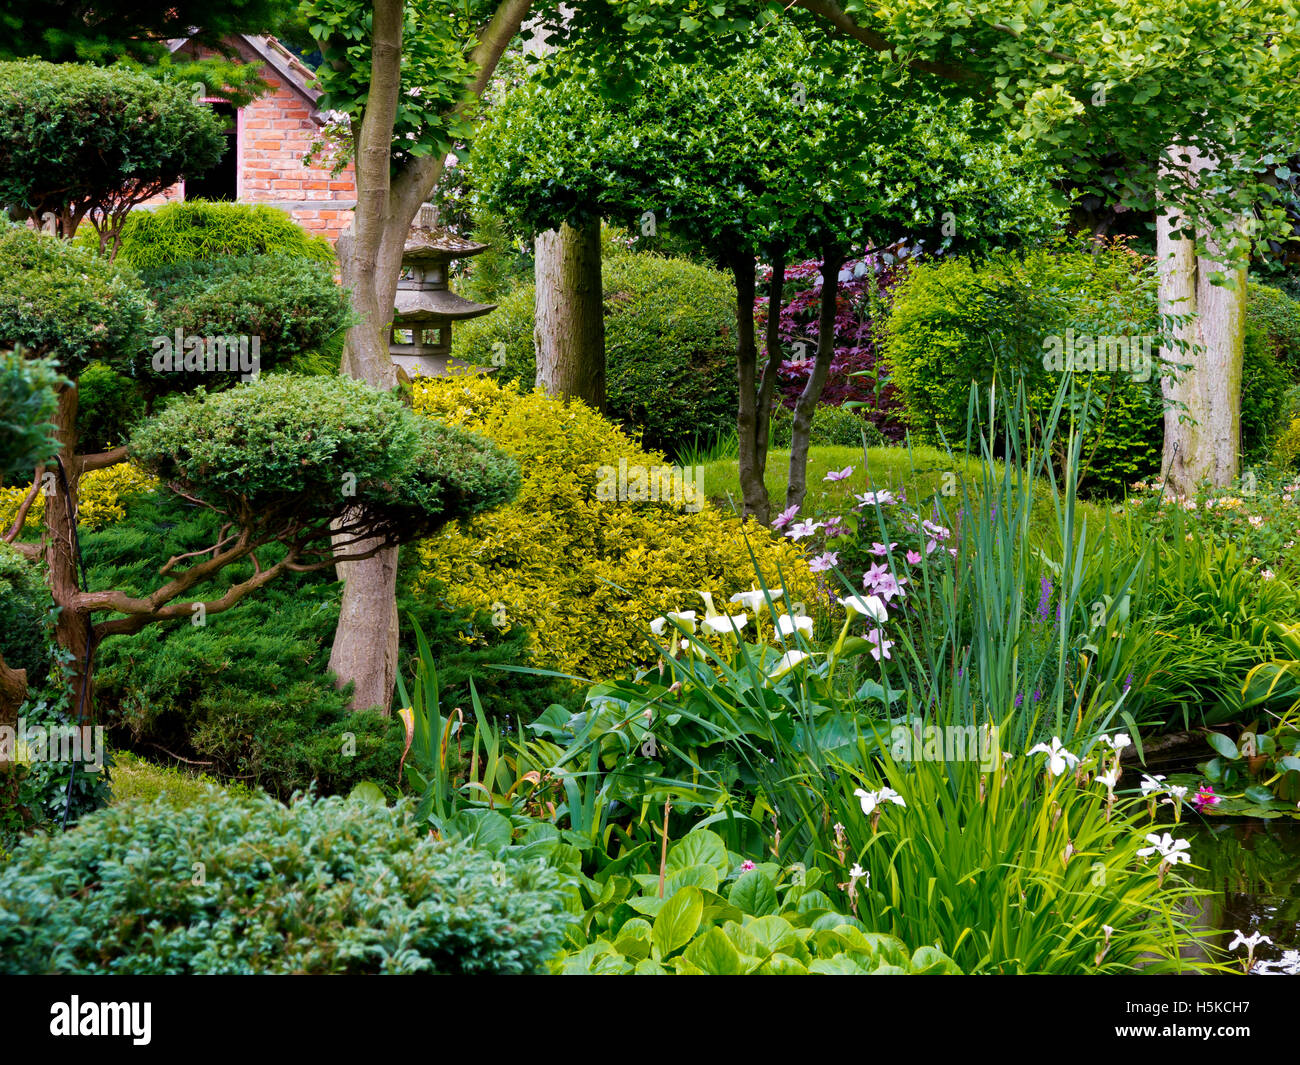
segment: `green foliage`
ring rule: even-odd
[[[134,802],[111,806],[62,836],[32,838],[21,845],[0,875],[0,969],[7,973],[120,974],[448,973],[540,973],[557,948],[567,922],[556,875],[530,862],[498,861],[465,845],[436,842],[417,831],[406,808],[340,798],[300,800],[287,808],[268,797],[239,798],[213,791],[192,806]]]
[[[352,379],[279,375],[214,394],[199,393],[181,398],[135,432],[129,445],[133,460],[162,479],[228,512],[250,511],[266,522],[278,514],[305,513],[314,526],[359,504],[407,534],[422,528],[433,530],[448,521],[494,507],[512,498],[519,485],[519,467],[478,436],[415,417],[399,400]]]
[[[676,455],[697,441],[707,441],[734,426],[736,398],[735,343],[735,286],[725,274],[684,260],[623,253],[604,260],[602,270],[605,323],[607,414],[632,431],[642,431],[644,447]],[[534,329],[534,285],[525,283],[506,296],[497,311],[453,330],[453,355],[471,364],[496,365],[505,356],[497,377],[531,388],[536,376]]]
[[[335,261],[333,249],[323,237],[309,234],[294,222],[287,212],[270,206],[193,200],[132,212],[123,227],[119,257],[140,271],[154,271],[180,263],[228,259],[254,255],[282,255],[311,260],[332,267]],[[78,244],[87,238],[79,233]]]
[[[258,337],[262,370],[275,370],[299,356],[322,351],[353,319],[346,294],[333,279],[330,265],[285,253],[184,261],[140,275],[158,306],[158,331],[174,348],[173,333],[179,328],[184,336]],[[191,385],[213,378],[211,374],[197,372],[178,376]]]
[[[999,254],[980,264],[955,259],[917,265],[895,292],[886,326],[885,357],[906,407],[909,424],[919,440],[961,442],[966,439],[970,391],[973,383],[986,395],[994,374],[1020,373],[1026,382],[1031,417],[1041,423],[1052,405],[1059,377],[1045,366],[1051,337],[1064,344],[1072,337],[1126,337],[1132,345],[1144,337],[1149,341],[1149,379],[1143,382],[1126,372],[1076,372],[1080,394],[1091,385],[1093,401],[1085,406],[1084,476],[1089,487],[1113,492],[1153,470],[1159,462],[1161,411],[1158,377],[1154,275],[1136,256],[1117,244],[1103,248],[1096,257],[1083,251],[1038,249],[1019,257]]]
[[[482,433],[519,462],[525,477],[515,503],[421,544],[423,579],[436,578],[456,601],[476,609],[498,610],[509,623],[522,622],[532,631],[541,664],[590,677],[613,677],[654,656],[642,637],[647,621],[677,606],[700,587],[724,597],[751,586],[754,576],[751,549],[764,573],[782,577],[797,599],[812,600],[812,581],[798,549],[713,508],[678,480],[681,503],[600,497],[598,487],[616,477],[621,460],[645,472],[664,463],[662,457],[639,449],[611,424],[582,404],[564,404],[539,392],[521,393],[481,375],[418,379],[413,390],[414,410]]]
[[[1267,456],[1280,422],[1287,389],[1300,373],[1300,305],[1278,290],[1251,282],[1248,289],[1242,377],[1241,422],[1243,457],[1247,462],[1256,461]]]
[[[53,458],[58,449],[52,421],[57,405],[55,389],[65,381],[55,370],[53,363],[47,360],[27,360],[20,353],[0,351],[0,487],[15,477],[29,477],[36,466]]]
[[[392,146],[392,164],[399,168],[425,157],[447,154],[456,142],[473,132],[463,105],[468,102],[466,87],[475,74],[470,55],[477,40],[476,34],[494,14],[495,6],[478,1],[451,7],[436,0],[408,0],[403,7],[401,80]],[[321,49],[323,60],[317,71],[323,94],[317,105],[322,111],[341,111],[349,121],[360,123],[371,88],[371,41],[372,7],[357,0],[306,0],[298,9]]]
[[[53,64],[33,60],[0,63],[0,202],[17,209],[17,217],[42,223],[47,212],[52,213],[63,236],[70,238],[84,216],[90,220],[104,240],[126,210],[189,175],[199,174],[217,161],[225,145],[221,122],[211,109],[193,101],[188,87],[166,85],[154,78],[121,68],[103,68],[70,63]]]
[[[857,414],[854,409],[842,406],[818,406],[815,410],[809,440],[811,446],[833,446],[862,447],[864,439],[867,447],[879,447],[885,445],[880,430]],[[774,407],[770,423],[770,448],[789,450],[793,427],[793,412],[782,403]]]
[[[165,767],[148,761],[130,752],[119,751],[114,754],[114,764],[110,784],[111,802],[118,803],[133,800],[146,802],[156,800],[184,806],[206,801],[214,787],[240,797],[252,797],[255,793],[254,789],[242,784],[225,784],[209,774]]]
[[[49,658],[45,620],[53,604],[42,579],[39,568],[8,544],[0,543],[0,656],[10,668],[27,670],[29,683],[35,685],[49,668]]]
[[[78,395],[77,428],[79,450],[91,453],[120,445],[128,439],[132,428],[145,414],[145,402],[137,381],[101,362],[91,362],[77,381]]]
[[[345,793],[364,779],[394,788],[402,751],[402,727],[396,720],[347,710],[347,694],[337,690],[327,669],[330,643],[337,623],[341,587],[327,571],[276,580],[228,612],[210,615],[202,627],[184,621],[154,626],[147,639],[111,637],[97,650],[96,701],[104,718],[137,748],[157,757],[169,753],[208,765],[221,779],[251,781],[282,798],[313,785],[319,793]],[[552,680],[490,667],[495,665],[528,666],[527,633],[520,626],[502,633],[486,617],[453,607],[436,587],[413,599],[408,581],[417,574],[409,563],[402,568],[398,605],[414,614],[436,648],[443,694],[450,704],[468,703],[471,677],[494,717],[526,721],[559,696]],[[212,541],[220,521],[208,512],[162,493],[130,504],[124,518],[82,538],[90,585],[143,594],[154,586],[157,569],[169,556]],[[235,578],[251,576],[251,565],[235,567]],[[410,631],[404,627],[403,660],[410,649]]]
[[[560,974],[809,975],[961,974],[955,963],[940,951],[927,946],[911,952],[895,937],[869,932],[859,919],[834,911],[830,897],[818,887],[825,875],[819,870],[805,871],[794,881],[776,863],[755,864],[727,851],[722,839],[700,828],[673,843],[667,852],[663,890],[659,892],[657,875],[613,876],[605,880],[570,934],[565,953],[553,965]]]
[[[0,58],[10,59],[38,55],[61,63],[75,60],[103,62],[126,58],[157,61],[167,52],[165,41],[183,37],[212,48],[223,48],[225,36],[233,32],[264,32],[285,15],[285,0],[228,0],[215,10],[206,0],[173,0],[162,6],[142,5],[134,0],[52,0],[37,7],[29,6],[0,12],[0,25],[5,29],[0,38]]]
[[[638,228],[648,210],[658,228],[685,235],[692,246],[729,265],[736,254],[780,249],[787,255],[815,254],[827,243],[848,247],[866,238],[882,246],[904,236],[964,250],[1013,244],[1046,233],[1059,210],[1046,167],[999,130],[990,133],[976,108],[943,100],[913,84],[897,93],[873,57],[867,61],[855,47],[786,21],[737,40],[728,56],[680,67],[663,57],[642,73],[634,97],[611,102],[583,65],[558,69],[517,89],[490,113],[474,144],[472,162],[480,197],[524,235],[600,215]]]
[[[1248,286],[1247,314],[1249,322],[1255,323],[1264,335],[1268,346],[1279,363],[1283,365],[1292,380],[1300,380],[1300,303],[1280,289],[1268,285],[1251,282]]]
[[[122,366],[146,346],[145,333],[152,320],[152,309],[145,291],[131,271],[102,260],[89,251],[69,246],[65,241],[16,226],[0,227],[0,348],[25,347],[27,354],[52,357],[64,375],[75,379],[91,360],[101,360],[112,366]]]

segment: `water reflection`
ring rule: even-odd
[[[1228,930],[1207,942],[1225,952],[1239,930],[1247,936],[1260,932],[1273,942],[1257,945],[1252,973],[1259,975],[1300,975],[1300,824],[1291,819],[1216,822],[1201,826],[1192,837],[1192,862],[1205,871],[1191,870],[1191,877],[1197,884],[1215,891],[1207,921],[1209,927]],[[1244,960],[1245,948],[1238,947],[1232,955]]]

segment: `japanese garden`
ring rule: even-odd
[[[1300,11],[1284,0],[967,0],[456,0],[179,0],[167,5],[0,2],[0,973],[64,975],[1300,975],[1300,146]]]

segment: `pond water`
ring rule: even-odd
[[[1271,820],[1227,820],[1200,825],[1192,835],[1191,861],[1204,870],[1191,870],[1191,880],[1216,893],[1201,914],[1203,927],[1229,930],[1207,942],[1225,951],[1239,929],[1248,936],[1258,932],[1272,939],[1272,944],[1262,943],[1256,948],[1253,975],[1300,975],[1300,822],[1287,817]],[[1232,954],[1245,960],[1245,949],[1240,946]]]

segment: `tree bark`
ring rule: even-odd
[[[1175,206],[1157,214],[1157,257],[1159,272],[1159,306],[1162,314],[1194,315],[1190,322],[1175,330],[1175,337],[1189,343],[1190,351],[1164,350],[1162,357],[1175,362],[1191,362],[1189,369],[1161,379],[1165,401],[1163,473],[1176,490],[1190,495],[1203,480],[1219,488],[1229,485],[1239,472],[1241,395],[1244,349],[1246,268],[1233,269],[1221,260],[1222,252],[1201,232],[1197,234],[1209,254],[1199,254],[1194,240],[1176,238],[1175,233],[1186,222]],[[1170,152],[1189,156],[1192,176],[1214,168],[1214,161],[1181,146]],[[1209,281],[1214,271],[1225,273],[1234,286],[1213,285]]]
[[[75,713],[83,698],[86,724],[94,720],[91,654],[93,650],[91,615],[77,607],[77,598],[81,590],[78,557],[76,516],[81,464],[76,459],[78,390],[75,384],[60,387],[54,422],[56,437],[59,443],[59,464],[47,476],[44,523],[47,579],[52,598],[58,610],[54,630],[55,641],[70,657],[68,679]]]
[[[792,438],[786,507],[801,507],[806,494],[806,471],[809,443],[814,413],[821,396],[835,351],[835,324],[840,269],[843,263],[843,253],[834,247],[824,247],[822,251],[822,278],[817,345],[813,368],[796,403],[793,419]]]
[[[0,654],[0,726],[16,729],[20,710],[25,700],[27,691],[27,674],[25,669],[12,669]],[[12,769],[12,762],[0,753],[0,779]],[[4,785],[0,782],[0,796],[2,796]]]
[[[576,228],[564,222],[559,229],[540,233],[535,240],[535,315],[536,385],[554,397],[579,398],[597,410],[604,410],[606,378],[600,236],[600,220],[594,217]]]
[[[397,377],[387,343],[404,247],[412,223],[422,203],[429,198],[445,166],[445,155],[421,157],[391,176],[391,145],[400,89],[400,60],[403,17],[401,0],[375,0],[371,84],[361,128],[356,133],[357,204],[351,227],[340,236],[338,247],[342,284],[352,291],[352,307],[364,320],[347,334],[342,371],[381,389],[393,388]],[[353,683],[352,709],[376,706],[387,714],[396,675],[399,628],[396,606],[397,548],[388,548],[365,560],[338,565],[345,587],[329,665],[340,687]],[[502,0],[472,53],[476,70],[468,90],[481,93],[530,8],[531,0]]]

